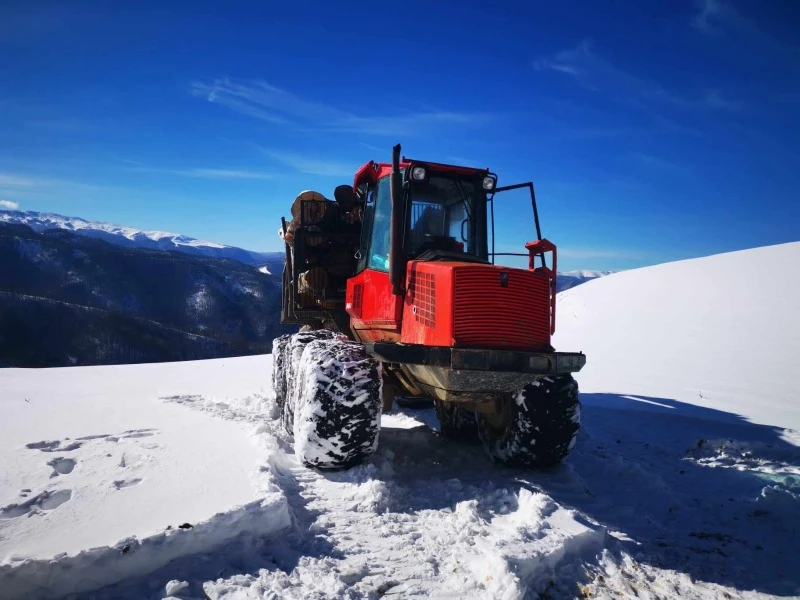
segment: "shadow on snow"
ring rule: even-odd
[[[625,551],[641,563],[685,573],[697,580],[778,595],[796,595],[800,582],[795,574],[800,558],[793,536],[800,508],[800,449],[781,438],[781,428],[754,424],[737,415],[667,399],[631,395],[582,393],[582,428],[575,451],[561,467],[533,472],[494,465],[478,447],[443,440],[425,425],[409,430],[382,428],[379,456],[392,452],[393,482],[398,489],[390,510],[406,511],[452,508],[460,501],[476,499],[486,519],[515,508],[513,498],[523,488],[546,494],[567,508],[575,509],[606,528],[612,537],[607,545],[611,552]],[[430,424],[430,414],[418,417]]]

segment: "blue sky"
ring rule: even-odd
[[[0,204],[167,231],[258,250],[279,250],[278,223],[299,191],[314,188],[329,195],[366,160],[389,160],[391,145],[400,141],[409,157],[492,167],[502,184],[535,181],[544,235],[559,245],[561,269],[620,269],[800,239],[800,4],[752,1],[489,3],[470,0],[456,3],[135,2],[5,0],[0,13]],[[515,248],[534,236],[530,208],[523,195],[497,200],[498,243]]]

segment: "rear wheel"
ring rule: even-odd
[[[499,413],[477,415],[478,432],[486,450],[496,461],[515,466],[543,468],[554,466],[563,461],[575,445],[580,425],[580,406],[578,384],[571,375],[544,377],[515,393],[511,400],[503,404],[503,410]]]
[[[311,341],[304,350],[299,372],[293,427],[296,454],[304,465],[324,469],[346,468],[359,463],[373,454],[377,446],[381,414],[381,371],[379,363],[367,354],[363,345],[339,339]]]
[[[282,411],[286,399],[287,383],[285,368],[286,349],[291,339],[291,334],[287,334],[279,337],[273,340],[272,353],[273,366],[272,377],[273,389],[275,393],[276,403],[279,409]]]
[[[286,381],[285,390],[285,400],[282,406],[282,420],[284,427],[288,433],[292,434],[294,429],[294,417],[296,400],[299,392],[301,381],[299,373],[301,360],[304,351],[307,345],[316,340],[328,340],[338,336],[335,332],[328,330],[313,330],[290,335],[289,342],[283,348],[282,370]]]
[[[460,441],[471,441],[473,442],[478,440],[478,428],[475,413],[464,409],[451,402],[444,402],[436,399],[434,402],[435,413],[439,423],[441,435],[447,438]]]

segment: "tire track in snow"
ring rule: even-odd
[[[284,440],[274,443],[268,463],[287,498],[294,521],[291,535],[270,546],[274,564],[256,574],[245,574],[204,584],[206,595],[215,600],[233,597],[330,598],[426,597],[447,598],[523,598],[531,594],[562,589],[565,596],[573,596],[584,558],[596,556],[604,545],[605,531],[561,507],[549,498],[508,476],[516,471],[498,470],[479,449],[443,441],[420,422],[397,415],[384,416],[379,452],[369,462],[342,472],[319,472],[301,466],[289,448],[288,439],[277,422],[265,424],[265,435]]]
[[[796,473],[798,450],[786,449],[756,452],[763,446],[730,442],[711,453],[729,469],[716,469],[707,452],[692,451],[691,442],[722,431],[736,439],[758,439],[758,432],[697,419],[665,421],[662,415],[605,413],[601,408],[586,408],[587,424],[574,454],[561,468],[533,473],[493,465],[478,447],[444,441],[412,416],[403,413],[384,416],[378,452],[367,464],[339,473],[321,473],[300,467],[292,455],[291,442],[277,422],[267,428],[283,451],[270,460],[294,515],[293,534],[270,548],[274,563],[258,572],[206,584],[208,597],[356,598],[399,597],[473,598],[600,597],[651,594],[655,597],[764,597],[765,588],[784,594],[796,588],[786,567],[792,556],[783,543],[769,544],[769,538],[786,539],[789,516],[797,505],[790,489],[772,487],[762,473],[741,472],[754,464],[776,466],[784,473]],[[431,424],[430,410],[415,414]],[[740,449],[735,461],[729,448]]]
[[[718,510],[728,500],[715,494],[739,491],[741,481],[723,479],[706,490],[699,482],[714,481],[714,474],[742,478],[737,470],[692,467],[706,458],[657,435],[658,430],[708,434],[708,422],[686,423],[670,430],[659,417],[648,428],[643,414],[616,421],[591,408],[574,455],[561,468],[535,473],[492,465],[479,447],[442,440],[418,419],[431,422],[430,411],[384,415],[378,453],[367,463],[343,472],[320,472],[301,467],[273,406],[265,396],[220,403],[201,398],[181,403],[225,418],[253,422],[267,462],[261,467],[281,490],[291,516],[291,528],[271,537],[240,538],[211,555],[184,556],[175,564],[147,576],[150,581],[188,580],[194,598],[200,589],[212,600],[252,598],[533,598],[614,597],[623,596],[764,598],[738,582],[759,582],[758,574],[748,577],[738,572],[758,564],[777,577],[778,568],[736,552],[730,559],[720,553],[735,550],[750,530],[736,523],[747,517],[754,526],[776,527],[782,515],[747,516],[744,509],[779,502],[780,498],[753,504],[738,496],[731,510]],[[768,456],[774,464],[793,464],[795,454]],[[123,592],[132,587],[119,587],[105,597],[146,597]],[[766,557],[774,561],[780,549],[764,548]]]

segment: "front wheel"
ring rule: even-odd
[[[296,455],[304,465],[322,469],[343,469],[357,464],[368,458],[377,448],[381,415],[381,365],[366,353],[363,345],[340,339],[318,340],[309,342],[304,351],[298,375],[299,385],[295,399],[293,422],[293,434]]]
[[[526,386],[513,395],[500,412],[491,414],[477,413],[478,432],[486,450],[496,461],[514,466],[541,468],[552,467],[563,461],[575,445],[580,425],[580,406],[578,384],[570,374],[543,378]]]

